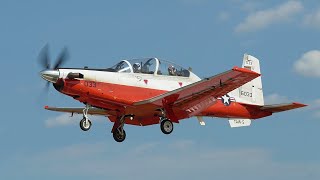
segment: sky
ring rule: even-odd
[[[320,4],[318,0],[298,1],[281,1],[227,0],[223,1],[191,0],[81,1],[72,0],[64,1],[48,1],[32,0],[28,1],[0,0],[0,44],[1,86],[0,167],[0,179],[68,179],[73,180],[94,179],[169,179],[217,179],[224,180],[243,179],[280,180],[320,179],[320,144],[319,140],[320,108],[319,84],[320,80]],[[51,86],[48,93],[44,92],[45,82],[38,75],[42,69],[37,62],[38,53],[47,42],[50,46],[50,54],[52,63],[64,46],[69,48],[70,60],[63,66],[68,67],[111,67],[122,59],[149,57],[157,57],[169,60],[186,67],[192,67],[194,73],[203,78],[228,70],[234,66],[241,66],[244,52],[250,54],[260,59],[265,99],[267,103],[277,103],[294,101],[309,104],[306,108],[281,113],[255,121],[248,127],[231,129],[227,121],[220,118],[205,118],[206,126],[202,128],[194,117],[175,125],[173,134],[163,135],[158,125],[145,127],[125,126],[127,137],[124,143],[115,143],[110,132],[112,125],[105,117],[91,117],[93,125],[89,132],[82,132],[78,124],[81,117],[46,111],[42,107],[46,105],[70,107],[83,107],[83,105],[57,92]]]

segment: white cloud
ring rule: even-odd
[[[276,7],[264,10],[257,11],[250,14],[246,17],[245,21],[236,26],[235,31],[238,32],[249,32],[254,31],[268,27],[270,25],[277,23],[284,22],[289,20],[298,13],[302,11],[303,7],[303,5],[298,1],[289,1]]]
[[[217,17],[218,20],[221,21],[227,21],[230,17],[230,13],[226,12],[220,12]]]
[[[172,144],[171,143],[171,147],[175,150],[182,150],[186,149],[195,145],[195,142],[190,140],[181,140],[176,142]]]
[[[72,117],[71,118],[69,113],[63,113],[56,117],[48,118],[50,119],[45,120],[45,126],[49,128],[54,127],[61,126],[65,126],[73,124],[76,124],[77,121],[75,120],[77,116],[77,120],[79,120],[78,117],[80,115],[76,115]]]
[[[154,142],[150,142],[152,143],[146,143],[138,146],[133,149],[133,152],[138,154],[142,154],[147,152],[151,152],[155,147],[156,149],[156,146],[160,143]]]
[[[71,113],[63,113],[56,117],[52,117],[46,120],[45,121],[45,127],[49,128],[61,126],[66,126],[71,125],[78,124],[82,118],[82,115],[76,114],[73,115],[73,117],[71,117]],[[90,116],[89,118],[92,122],[94,119],[94,123],[97,122],[102,121],[100,122],[105,121],[105,117],[101,116],[94,116],[91,118]]]
[[[319,72],[320,66],[320,51],[318,50],[311,50],[313,51],[309,51],[303,54],[300,59],[297,60],[294,65],[294,68],[296,72],[304,76],[311,77],[320,77],[320,70]]]
[[[320,28],[320,9],[319,9],[313,13],[308,14],[306,15],[304,20],[304,24],[307,26],[313,27]]]
[[[308,110],[312,111],[313,115],[313,117],[318,118],[316,119],[320,118],[320,99],[315,99],[315,100],[311,102],[307,108]]]
[[[290,102],[288,98],[285,96],[280,95],[276,93],[275,93],[265,96],[264,101],[265,99],[265,104],[277,104],[286,103]]]
[[[211,179],[215,177],[219,179],[230,180],[242,178],[250,180],[257,179],[263,180],[272,179],[284,179],[297,180],[309,174],[316,179],[320,179],[319,163],[297,162],[278,162],[273,159],[273,153],[267,150],[258,148],[223,148],[199,146],[199,144],[186,140],[182,140],[182,143],[189,142],[188,148],[173,151],[172,145],[181,143],[180,141],[169,143],[158,143],[151,145],[152,153],[144,153],[131,151],[140,147],[149,147],[149,143],[134,146],[123,143],[111,146],[104,143],[91,143],[69,146],[42,153],[29,153],[28,156],[23,155],[16,160],[10,161],[18,163],[5,166],[9,169],[14,167],[17,171],[25,176],[37,174],[38,176],[55,177],[58,173],[59,176],[90,177],[89,179],[133,179],[161,179]]]
[[[243,1],[245,2],[240,2],[242,3],[241,5],[241,9],[244,11],[248,12],[252,12],[256,10],[257,8],[261,6],[262,2],[263,1]]]

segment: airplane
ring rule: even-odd
[[[244,54],[242,68],[236,66],[229,70],[207,78],[201,79],[189,69],[184,68],[171,62],[156,58],[147,58],[124,60],[109,68],[63,68],[59,67],[68,60],[68,53],[65,48],[58,57],[55,63],[51,69],[48,53],[48,44],[40,50],[39,60],[44,69],[40,73],[41,77],[47,81],[47,87],[51,82],[57,91],[74,99],[84,104],[84,107],[55,107],[45,106],[46,110],[61,112],[82,114],[84,118],[80,119],[80,127],[83,131],[87,131],[93,126],[87,115],[95,115],[106,116],[113,124],[111,131],[116,142],[123,142],[127,136],[123,125],[149,126],[148,125],[160,124],[161,131],[165,134],[170,134],[173,130],[173,124],[192,117],[196,117],[201,125],[205,125],[204,117],[215,117],[227,119],[231,127],[239,127],[250,126],[252,121],[280,112],[300,108],[307,105],[296,102],[281,104],[265,105],[261,80],[259,60],[252,55]]]

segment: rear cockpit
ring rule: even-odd
[[[150,74],[159,75],[174,76],[189,77],[190,75],[190,71],[180,66],[168,61],[157,59],[159,58],[145,58],[141,59],[122,60],[119,63],[107,69],[107,71],[125,73],[137,73]]]

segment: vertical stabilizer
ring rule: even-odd
[[[260,105],[264,105],[263,91],[262,87],[262,83],[261,76],[260,76],[255,79],[238,88],[231,92],[229,94],[235,98],[237,102],[240,102],[248,104]],[[244,54],[242,67],[261,74],[260,69],[260,64],[258,59],[253,56],[246,54]]]

